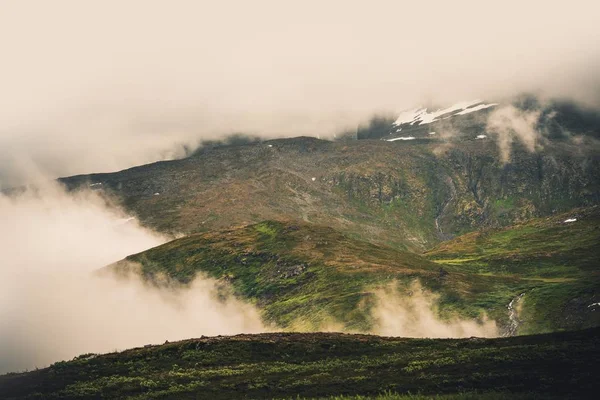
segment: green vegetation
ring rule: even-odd
[[[435,282],[440,271],[437,265],[417,255],[349,238],[330,228],[302,223],[265,222],[231,230],[192,235],[126,258],[141,265],[143,275],[150,279],[163,274],[182,283],[189,283],[199,272],[231,286],[237,296],[253,302],[262,310],[265,320],[284,328],[313,330],[330,323],[341,324],[345,329],[365,331],[372,327],[369,311],[373,302],[371,290],[396,280],[408,283],[415,278]],[[127,268],[129,263],[115,263],[114,269]]]
[[[84,355],[67,362],[58,362],[47,368],[30,372],[0,376],[0,397],[4,399],[43,398],[89,398],[172,399],[295,398],[300,392],[304,398],[356,399],[419,399],[438,394],[440,399],[473,399],[531,398],[533,393],[544,398],[587,397],[599,389],[596,374],[600,352],[600,329],[498,339],[448,339],[444,340],[387,338],[373,336],[317,333],[311,334],[286,334],[282,333],[194,339],[102,355]],[[406,396],[411,392],[420,396]]]
[[[374,290],[395,284],[401,297],[410,296],[411,283],[418,280],[424,288],[439,295],[439,311],[441,319],[461,316],[476,320],[486,314],[503,325],[508,323],[507,305],[513,297],[537,284],[512,277],[483,276],[461,272],[452,267],[444,268],[418,255],[350,238],[331,228],[303,223],[266,221],[258,224],[219,232],[191,235],[129,257],[123,262],[115,264],[110,268],[117,270],[130,267],[129,262],[140,263],[142,274],[149,280],[166,275],[182,283],[188,283],[199,273],[216,279],[233,289],[235,295],[257,305],[266,321],[281,328],[308,331],[330,326],[349,331],[370,332],[374,323],[371,311],[375,301]]]
[[[600,242],[600,206],[574,210],[568,213],[529,221],[513,227],[471,233],[443,243],[425,255],[448,270],[488,277],[510,277],[519,279],[523,284],[520,290],[525,294],[519,302],[521,326],[519,333],[536,333],[549,332],[559,329],[575,329],[600,325],[600,316],[593,305],[600,300],[600,262],[597,247]],[[573,217],[575,222],[563,222]]]
[[[535,393],[522,393],[500,392],[490,391],[488,392],[467,392],[439,395],[404,394],[401,394],[387,392],[383,394],[373,395],[367,395],[345,396],[344,395],[327,397],[321,400],[506,400],[504,399],[517,400],[539,398]]]
[[[444,243],[424,255],[432,261],[418,255],[348,237],[331,228],[305,223],[266,221],[254,225],[216,232],[191,235],[129,257],[125,260],[141,264],[143,274],[148,280],[165,275],[182,283],[188,283],[198,274],[204,274],[232,288],[235,295],[256,305],[261,311],[265,321],[280,328],[305,331],[316,330],[331,326],[348,331],[370,332],[375,326],[371,310],[375,303],[374,290],[396,283],[400,296],[410,296],[410,283],[417,280],[428,290],[439,295],[437,312],[442,319],[458,316],[476,320],[485,315],[497,322],[503,333],[512,332],[508,304],[522,294],[515,306],[519,333],[540,333],[563,329],[578,329],[600,325],[600,316],[591,305],[598,302],[599,285],[596,244],[600,242],[600,208],[593,207],[549,218],[538,219],[513,227],[472,233]],[[580,217],[576,223],[563,223],[572,214]],[[112,268],[118,269],[128,267],[128,263],[117,263]]]
[[[285,331],[311,331],[326,327],[355,332],[371,332],[376,322],[372,314],[378,289],[394,285],[401,297],[412,296],[410,283],[416,281],[437,296],[437,318],[495,319],[505,335],[555,332],[547,335],[509,337],[504,339],[424,340],[321,333],[303,334],[286,333],[195,339],[103,355],[85,355],[28,373],[0,376],[0,398],[270,398],[377,399],[471,399],[587,397],[597,389],[598,328],[576,332],[556,332],[600,326],[600,206],[600,167],[597,142],[579,146],[567,141],[549,141],[543,153],[532,153],[515,144],[509,164],[501,162],[494,142],[472,140],[482,130],[465,117],[459,140],[422,139],[404,143],[375,140],[344,140],[331,142],[305,137],[262,142],[239,134],[221,143],[207,143],[189,158],[138,167],[116,173],[79,176],[60,180],[72,191],[96,182],[106,199],[118,203],[147,226],[165,233],[186,233],[185,237],[128,257],[108,268],[120,272],[137,265],[145,279],[159,283],[165,276],[186,285],[199,275],[216,279],[223,290],[257,306],[266,322]],[[377,117],[356,132],[358,138],[378,138],[387,133],[391,121]]]
[[[506,214],[511,211],[515,209],[515,203],[513,198],[508,198],[506,199],[498,199],[494,202],[492,210],[498,217],[500,217]]]

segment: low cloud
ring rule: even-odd
[[[91,191],[67,193],[58,185],[51,185],[34,191],[30,190],[16,197],[0,196],[0,239],[3,249],[0,271],[0,373],[42,367],[56,361],[91,352],[95,353],[208,335],[264,332],[275,329],[262,323],[259,309],[234,297],[227,286],[200,275],[188,286],[165,279],[149,282],[140,279],[139,265],[130,263],[117,274],[111,269],[101,268],[134,253],[159,245],[168,239],[146,229]],[[415,284],[411,289],[412,295],[408,296],[393,289],[394,285],[378,290],[372,316],[377,323],[371,333],[392,336],[427,337],[497,336],[497,330],[493,321],[478,322],[455,318],[448,320],[440,319],[436,311],[437,297]],[[341,324],[322,327],[327,330],[341,330]]]
[[[473,98],[492,100],[531,90],[550,96],[572,97],[591,105],[600,105],[598,71],[600,57],[597,1],[581,0],[562,2],[508,0],[492,5],[473,0],[428,3],[385,0],[372,2],[304,1],[290,4],[272,0],[210,2],[186,0],[163,2],[105,0],[101,2],[4,0],[0,17],[0,45],[3,57],[0,86],[0,185],[14,185],[28,178],[22,168],[37,168],[57,176],[110,171],[181,155],[204,139],[214,139],[237,131],[266,137],[308,135],[325,137],[348,130],[354,132],[359,124],[378,112],[395,112],[425,103],[448,104]]]
[[[0,272],[0,373],[46,366],[50,363],[90,352],[105,352],[148,344],[208,335],[261,332],[265,330],[257,310],[227,294],[212,280],[199,277],[189,285],[164,284],[159,287],[144,283],[134,275],[117,277],[106,273],[94,273],[97,269],[129,255],[160,244],[166,239],[141,227],[118,210],[107,206],[105,201],[92,192],[67,194],[55,185],[35,192],[29,191],[16,198],[0,196],[0,239],[3,248]]]
[[[500,153],[502,162],[506,163],[510,161],[511,150],[514,142],[518,141],[530,152],[534,152],[541,145],[542,135],[538,128],[541,111],[522,110],[511,105],[498,108],[491,112],[487,121],[486,132],[492,135],[496,140]]]
[[[373,332],[379,335],[390,336],[439,338],[456,338],[476,336],[481,337],[497,337],[499,333],[495,321],[489,320],[484,316],[479,321],[461,318],[457,316],[448,319],[444,319],[439,316],[437,306],[440,297],[424,289],[418,282],[414,282],[406,292],[402,293],[398,290],[398,285],[394,282],[385,287],[375,291],[376,304],[372,311],[372,316],[376,322]]]

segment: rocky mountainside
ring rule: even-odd
[[[358,139],[380,139],[390,141],[405,141],[419,139],[436,139],[442,137],[465,141],[487,138],[490,113],[510,107],[519,114],[532,116],[531,125],[543,138],[566,139],[579,135],[600,139],[600,113],[594,109],[587,108],[567,100],[556,99],[542,102],[534,95],[524,94],[508,101],[494,102],[485,102],[480,100],[464,101],[445,107],[419,107],[401,112],[394,116],[376,116],[367,124],[359,127],[355,135],[347,134]]]
[[[258,306],[266,321],[280,328],[310,330],[323,328],[329,321],[341,329],[372,332],[377,324],[373,317],[374,292],[393,283],[404,294],[411,292],[410,282],[418,280],[425,290],[436,293],[441,318],[479,318],[484,314],[496,321],[502,334],[530,333],[598,326],[592,305],[598,303],[597,249],[600,194],[600,143],[592,138],[596,121],[593,116],[557,103],[546,109],[527,98],[499,113],[504,117],[525,118],[519,122],[540,135],[534,146],[518,134],[507,138],[489,124],[501,104],[470,102],[436,111],[416,110],[399,115],[381,139],[328,141],[307,137],[247,142],[239,141],[203,147],[187,158],[142,166],[114,173],[85,175],[60,179],[70,189],[93,188],[120,204],[142,223],[160,231],[187,236],[126,259],[139,264],[148,280],[164,274],[184,285],[201,273],[216,279],[233,293]],[[412,129],[411,140],[390,140]],[[377,129],[385,127],[384,120],[377,120]],[[526,115],[534,111],[536,124]],[[575,217],[577,223],[562,223]]]
[[[502,163],[496,142],[492,140],[457,141],[437,139],[388,142],[380,140],[359,140],[344,142],[332,142],[305,137],[202,150],[189,158],[146,165],[114,173],[84,175],[61,179],[71,190],[82,186],[100,190],[114,198],[143,223],[160,231],[185,234],[277,219],[296,220],[331,226],[353,237],[402,249],[422,250],[431,248],[441,240],[485,227],[504,226],[582,206],[597,204],[600,200],[600,146],[594,142],[585,145],[563,140],[548,141],[541,152],[530,152],[517,143],[513,144],[510,163]]]

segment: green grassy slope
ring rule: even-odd
[[[67,362],[58,362],[47,368],[30,372],[0,376],[0,399],[43,398],[93,398],[172,399],[294,398],[298,395],[311,398],[339,395],[375,394],[389,391],[398,393],[447,394],[478,391],[479,395],[459,396],[454,398],[477,398],[483,393],[494,391],[504,394],[490,394],[482,398],[592,398],[600,387],[596,374],[600,355],[600,329],[498,339],[469,339],[435,340],[388,338],[373,336],[318,333],[312,334],[266,334],[194,339],[102,355],[84,355]]]
[[[531,286],[531,282],[514,276],[486,276],[461,271],[451,266],[442,268],[437,264],[418,255],[350,238],[329,227],[297,222],[280,222],[268,221],[224,231],[191,235],[129,257],[125,261],[111,266],[117,270],[129,267],[131,261],[141,264],[143,274],[150,279],[164,275],[184,283],[190,282],[199,272],[217,279],[227,286],[231,285],[236,295],[257,305],[262,312],[265,320],[280,327],[297,330],[315,330],[331,323],[339,329],[365,331],[372,329],[374,322],[370,311],[375,301],[374,290],[395,283],[400,297],[410,296],[412,282],[417,280],[427,289],[439,295],[439,312],[443,318],[458,316],[477,319],[484,313],[498,321],[501,327],[509,324],[507,308],[511,299]]]
[[[148,277],[164,274],[186,284],[200,272],[232,286],[235,294],[258,305],[267,321],[282,327],[307,330],[316,329],[327,323],[342,323],[346,329],[367,330],[371,325],[367,310],[371,306],[372,288],[394,279],[435,278],[440,270],[437,265],[417,255],[349,238],[331,228],[302,223],[268,221],[257,224],[223,231],[192,235],[129,257],[124,261],[132,261],[142,265],[142,273]],[[116,263],[113,268],[127,267],[128,263]]]
[[[411,293],[410,283],[417,280],[427,289],[439,295],[437,301],[439,316],[445,319],[455,316],[477,320],[484,314],[498,322],[502,334],[535,333],[600,326],[600,269],[597,246],[600,241],[600,207],[591,207],[502,229],[492,229],[465,235],[444,243],[422,256],[351,238],[331,228],[302,222],[281,222],[269,221],[222,231],[191,235],[129,257],[125,260],[141,264],[143,274],[150,279],[164,275],[183,283],[189,282],[199,273],[212,277],[232,288],[235,295],[258,306],[265,320],[280,328],[299,330],[322,329],[328,325],[351,331],[370,331],[375,326],[371,310],[376,302],[375,291],[394,283],[400,296],[408,297]],[[114,264],[113,268],[126,268],[127,262]],[[576,222],[564,223],[570,217],[578,218]],[[507,309],[513,300],[513,310]]]
[[[442,265],[449,270],[489,277],[518,277],[521,281],[530,283],[530,288],[523,291],[524,295],[518,302],[522,325],[520,333],[546,332],[558,329],[568,329],[600,325],[600,273],[600,260],[598,248],[600,244],[600,207],[580,209],[551,217],[537,219],[512,227],[471,233],[443,243],[426,254],[428,258]],[[564,222],[571,218],[577,220],[573,222]]]

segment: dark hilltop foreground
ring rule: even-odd
[[[167,399],[295,398],[299,395],[308,398],[323,398],[340,395],[374,395],[384,392],[402,394],[454,394],[463,399],[466,393],[481,398],[593,398],[600,386],[597,375],[600,365],[600,328],[587,330],[495,339],[412,339],[330,333],[274,333],[193,339],[101,355],[88,354],[35,371],[0,376],[0,399],[41,398],[45,399],[66,398],[92,399],[96,398]]]

